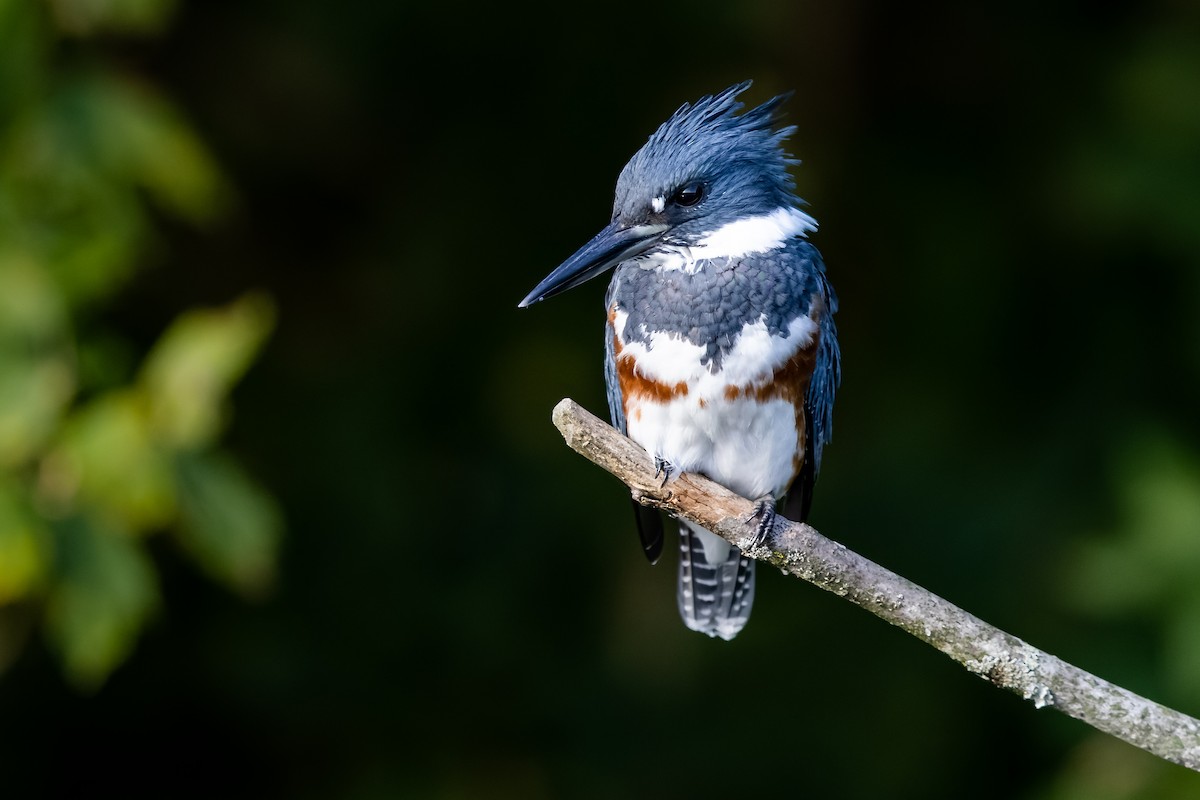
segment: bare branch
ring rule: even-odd
[[[1200,721],[1096,677],[988,624],[925,589],[822,536],[812,527],[780,518],[767,545],[750,549],[756,526],[753,503],[697,474],[684,474],[663,487],[645,450],[569,399],[564,399],[554,408],[553,421],[571,447],[627,484],[638,501],[697,523],[743,549],[746,554],[847,599],[936,648],[976,674],[1033,702],[1035,708],[1051,707],[1151,753],[1200,772]]]

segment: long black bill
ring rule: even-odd
[[[665,225],[648,225],[623,227],[614,221],[604,229],[536,286],[518,305],[522,308],[570,289],[612,268],[621,262],[645,252],[651,248],[666,229]]]

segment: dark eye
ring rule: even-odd
[[[694,206],[702,200],[705,194],[705,189],[704,184],[697,182],[690,182],[677,189],[671,197],[671,203],[679,206],[686,207]]]

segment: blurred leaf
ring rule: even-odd
[[[232,459],[215,453],[184,455],[177,461],[181,518],[177,536],[185,548],[212,577],[247,595],[259,594],[268,587],[273,578],[282,529],[282,516],[273,498],[254,482]]]
[[[21,599],[30,593],[45,577],[49,560],[49,545],[46,533],[41,522],[28,506],[21,488],[0,482],[0,606]]]
[[[68,677],[81,689],[95,689],[131,651],[138,635],[158,605],[159,597],[154,568],[136,540],[92,517],[80,516],[55,525],[58,577],[51,590],[46,611],[47,631],[52,643],[62,656]]]
[[[57,484],[76,488],[79,501],[103,510],[109,518],[130,531],[141,532],[164,527],[174,519],[176,511],[176,496],[169,454],[155,440],[151,432],[147,408],[139,394],[127,390],[106,393],[93,401],[69,421],[53,460],[70,476]]]
[[[136,34],[152,34],[161,31],[170,18],[176,7],[176,0],[50,0],[59,28],[77,35],[87,35],[102,31],[109,31]]]
[[[68,333],[68,315],[60,292],[44,271],[29,254],[0,244],[0,333],[0,341],[16,341],[22,344],[59,340]]]
[[[81,131],[91,139],[98,166],[147,189],[155,200],[176,215],[197,222],[208,221],[223,208],[229,191],[208,152],[172,104],[145,85],[109,76],[88,76],[73,89],[87,124]]]
[[[25,252],[54,283],[71,307],[97,299],[114,291],[136,268],[150,231],[134,188],[112,180],[99,166],[87,129],[76,121],[85,116],[74,93],[61,91],[15,122],[0,143],[0,241]]]
[[[178,447],[201,447],[211,442],[219,432],[225,415],[225,404],[231,388],[253,361],[274,323],[274,307],[265,295],[250,294],[223,308],[187,312],[176,320],[156,345],[143,366],[140,383],[148,395],[155,431],[167,441]]]
[[[41,104],[16,120],[0,144],[0,231],[3,241],[20,243],[57,280],[74,305],[111,294],[140,264],[153,234],[142,191],[170,213],[201,224],[212,219],[226,207],[231,193],[211,157],[175,108],[148,86],[111,74],[84,72],[61,79]]]
[[[1200,466],[1194,457],[1162,435],[1150,434],[1126,450],[1114,482],[1120,488],[1119,513],[1115,530],[1107,536],[1097,536],[1079,545],[1068,593],[1081,606],[1097,613],[1145,611],[1163,602],[1200,598],[1200,585],[1194,578],[1200,571]]]
[[[64,410],[73,393],[73,376],[65,361],[56,357],[38,357],[7,347],[0,346],[0,467],[20,465],[30,459],[54,433]]]
[[[53,433],[75,391],[75,380],[67,346],[69,332],[66,310],[53,284],[34,263],[11,249],[0,249],[0,466],[24,464],[43,446]]]

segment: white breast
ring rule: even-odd
[[[787,336],[772,336],[761,319],[744,327],[714,373],[701,360],[706,350],[674,334],[651,333],[648,344],[638,341],[623,344],[619,358],[633,358],[639,375],[671,387],[683,384],[688,388],[664,404],[645,397],[632,398],[625,409],[628,435],[653,454],[663,458],[682,471],[699,471],[748,498],[784,492],[794,473],[799,440],[796,424],[796,410],[790,401],[776,398],[763,401],[743,394],[730,400],[727,387],[745,388],[764,385],[795,353],[811,344],[818,325],[805,315],[790,323]],[[619,311],[614,319],[614,329],[622,342],[627,316]]]
[[[614,330],[622,346],[620,358],[634,358],[640,376],[669,385],[687,383],[690,394],[706,397],[724,393],[726,386],[732,384],[739,387],[764,383],[797,352],[811,345],[819,324],[807,316],[801,316],[791,322],[786,336],[774,336],[768,331],[764,317],[743,326],[730,349],[721,360],[721,369],[715,373],[702,360],[707,350],[674,333],[656,332],[646,335],[639,331],[639,337],[650,339],[648,344],[643,341],[626,341],[625,330],[628,314],[618,309],[613,320]]]

